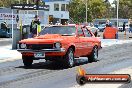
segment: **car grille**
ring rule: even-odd
[[[27,44],[27,49],[39,50],[42,49],[53,49],[53,44]]]

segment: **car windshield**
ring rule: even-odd
[[[54,26],[50,27],[47,27],[43,29],[40,33],[40,35],[49,34],[55,34],[68,35],[75,35],[76,29],[76,27],[74,26]]]

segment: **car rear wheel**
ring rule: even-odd
[[[33,60],[32,58],[34,57],[28,56],[22,56],[23,62],[25,67],[29,67],[32,66]]]
[[[95,46],[92,51],[91,53],[88,57],[88,61],[91,62],[97,61],[98,55],[98,48],[99,47]]]
[[[65,56],[64,55],[64,59],[66,67],[73,67],[74,65],[74,52],[72,48],[69,48]]]

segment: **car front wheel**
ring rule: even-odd
[[[74,52],[72,48],[69,48],[65,56],[64,55],[64,59],[66,67],[73,67],[74,65]]]
[[[91,62],[97,61],[98,55],[98,47],[95,46],[92,51],[91,53],[88,57],[88,61]]]
[[[33,60],[31,56],[22,56],[23,62],[25,67],[29,67],[32,66]]]

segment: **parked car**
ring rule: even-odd
[[[12,38],[10,37],[12,37],[12,33],[10,29],[8,29],[8,31],[4,29],[0,29],[0,37]]]
[[[19,41],[18,47],[17,51],[21,52],[22,56],[22,59],[25,66],[31,66],[33,62],[33,60],[37,60],[42,59],[53,61],[62,61],[66,67],[70,67],[74,66],[75,63],[74,60],[75,57],[88,57],[89,62],[91,62],[98,58],[98,51],[101,47],[101,43],[100,39],[95,37],[94,35],[90,30],[82,28],[82,27],[78,25],[72,25],[68,26],[60,25],[62,26],[57,25],[59,26],[54,26],[46,27],[40,32],[39,36],[32,38],[26,39]]]
[[[123,25],[119,25],[118,30],[118,31],[123,32]],[[127,23],[126,22],[125,27],[126,31],[130,30],[129,29],[129,24]]]
[[[119,26],[118,29],[118,31],[122,32],[123,31],[123,27],[121,26]]]
[[[97,26],[99,27],[98,28],[100,32],[103,32],[106,26],[106,24],[101,24]]]
[[[106,27],[103,34],[103,39],[118,39],[118,29],[115,27]]]

